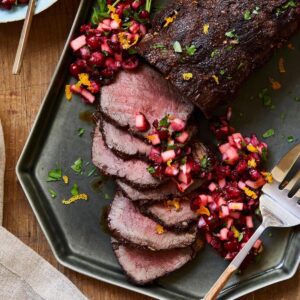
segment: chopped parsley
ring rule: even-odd
[[[173,48],[176,53],[182,53],[182,49],[181,44],[177,41],[175,41],[173,45]]]
[[[203,156],[203,158],[201,158],[200,164],[203,169],[206,169],[208,165],[208,160],[207,156]]]
[[[62,179],[62,170],[58,168],[59,169],[54,169],[49,171],[48,174],[47,182],[49,182],[58,181]]]
[[[192,45],[188,47],[187,45],[186,49],[187,53],[189,56],[193,56],[197,50],[196,46],[195,45]]]
[[[154,44],[152,47],[152,48],[157,49],[166,49],[166,47],[162,44],[156,43],[158,44]]]
[[[224,76],[223,75],[227,72],[224,70],[220,70],[219,74],[220,72],[220,75]]]
[[[74,183],[74,184],[71,189],[71,194],[72,196],[76,196],[79,195],[79,191],[77,183]]]
[[[235,32],[235,29],[234,29],[230,31],[227,31],[225,34],[226,37],[231,38],[237,38],[237,36]]]
[[[210,58],[213,58],[218,55],[219,55],[219,51],[220,50],[216,49],[212,51],[210,56],[212,57]]]
[[[288,143],[293,143],[295,140],[296,139],[292,136],[288,136],[287,139]]]
[[[165,116],[164,118],[159,121],[159,127],[168,127],[169,125],[169,121],[168,116]]]
[[[78,132],[78,136],[81,137],[82,137],[85,132],[85,129],[84,128],[80,128],[76,131]]]
[[[242,241],[244,236],[243,232],[241,232],[240,234],[239,232],[238,241],[239,242],[241,242]]]
[[[52,199],[56,198],[57,194],[54,190],[50,189],[48,189],[48,190],[50,194],[51,198],[54,198]]]
[[[300,96],[295,96],[294,99],[294,101],[299,102],[300,102]]]
[[[82,173],[82,168],[83,160],[80,158],[78,158],[73,164],[71,167],[71,168],[75,173],[80,174]]]
[[[269,90],[266,88],[264,89],[260,92],[258,96],[260,100],[261,100],[263,105],[266,107],[271,107],[273,104],[271,96],[269,94]]]
[[[149,166],[148,168],[147,166],[147,170],[150,174],[154,174],[155,172],[155,168],[151,166]]]
[[[268,130],[264,133],[263,133],[262,137],[266,139],[267,138],[271,137],[275,135],[275,130],[271,128],[271,129]]]
[[[248,20],[247,21],[251,19],[252,17],[251,18],[251,14],[250,10],[246,10],[244,13],[244,20]]]

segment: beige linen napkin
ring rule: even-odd
[[[57,300],[86,300],[87,298],[62,274],[36,253],[4,228],[0,226],[0,300],[38,300],[42,299]],[[3,211],[4,180],[5,158],[4,140],[2,128],[0,120],[0,225],[2,225]]]

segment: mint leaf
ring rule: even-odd
[[[274,136],[275,132],[275,130],[274,129],[270,129],[268,130],[264,133],[263,133],[262,137],[266,139],[267,138]]]
[[[78,134],[79,137],[83,136],[84,132],[85,134],[85,129],[84,128],[80,128],[77,130]]]
[[[58,181],[62,179],[62,170],[60,169],[53,169],[48,172],[48,176],[47,181],[48,182]]]
[[[71,195],[73,196],[77,196],[79,193],[79,191],[77,183],[74,183],[74,184],[71,189]]]
[[[189,56],[190,56],[194,55],[197,50],[196,46],[194,45],[190,45],[192,46],[186,47],[186,50]]]
[[[54,190],[50,189],[48,189],[48,190],[50,194],[51,198],[54,198],[52,199],[56,198],[57,194]]]
[[[177,53],[182,53],[182,49],[181,44],[177,41],[175,41],[173,45],[174,51]]]
[[[71,168],[74,172],[78,174],[82,173],[82,168],[83,160],[80,158],[78,158],[71,167]]]

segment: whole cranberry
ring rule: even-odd
[[[90,58],[89,60],[89,64],[97,66],[102,66],[105,60],[105,56],[100,52],[96,52],[92,53]]]
[[[139,14],[139,18],[144,19],[149,19],[149,15],[150,16],[148,11],[144,10],[142,10]]]
[[[113,70],[110,68],[105,68],[101,71],[101,75],[106,78],[112,78],[114,75],[114,70]]]
[[[69,71],[70,73],[73,77],[77,77],[78,75],[81,71],[81,68],[77,65],[79,64],[73,63],[70,65]]]
[[[93,35],[86,37],[86,42],[89,47],[93,50],[101,49],[101,38],[97,36]]]

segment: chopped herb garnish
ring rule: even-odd
[[[293,143],[295,140],[296,139],[292,136],[288,136],[287,139],[287,140],[289,143]]]
[[[212,57],[210,58],[213,58],[218,55],[219,55],[219,51],[220,50],[216,49],[212,51],[210,56]]]
[[[255,214],[259,216],[261,216],[261,213],[259,208],[258,208],[256,209],[255,210]]]
[[[208,165],[208,160],[207,156],[203,156],[201,159],[200,164],[203,169],[206,169]]]
[[[169,125],[169,120],[168,116],[165,116],[164,118],[159,121],[159,127],[168,127]]]
[[[220,75],[224,76],[222,75],[224,75],[226,71],[224,70],[220,70]]]
[[[78,131],[78,135],[79,137],[83,136],[84,132],[85,134],[85,129],[83,128],[79,128]]]
[[[82,168],[83,160],[80,158],[78,158],[71,167],[71,168],[74,172],[78,174],[82,173]]]
[[[257,15],[258,13],[259,15],[259,11],[260,9],[257,5],[256,7],[253,11],[252,13]]]
[[[155,168],[151,166],[149,166],[148,168],[147,166],[147,170],[150,174],[154,174],[155,172]]]
[[[57,194],[54,190],[50,189],[48,189],[48,190],[50,194],[51,198],[54,198],[52,199],[56,198]]]
[[[226,37],[231,38],[236,38],[237,36],[235,32],[235,29],[234,29],[230,31],[227,31],[225,34]]]
[[[191,56],[194,55],[197,49],[195,45],[190,45],[192,46],[186,47],[187,54]]]
[[[166,49],[166,46],[162,44],[156,43],[158,44],[154,44],[152,47],[152,48],[157,49]]]
[[[100,21],[101,21],[106,18],[109,18],[109,12],[107,8],[107,5],[106,0],[98,0],[97,3],[98,5],[93,9],[93,13],[91,18],[91,22],[95,25],[98,25]]]
[[[295,1],[293,0],[291,0],[289,1],[282,6],[283,9],[286,9],[291,7],[292,8],[298,7],[297,6],[297,5]]]
[[[267,161],[267,157],[268,151],[267,153],[267,148],[263,147],[265,148],[262,148],[262,152],[261,155],[262,159],[264,162]]]
[[[272,129],[267,130],[262,136],[264,138],[268,138],[274,136],[275,132],[275,130],[271,128]]]
[[[244,20],[249,20],[253,17],[251,17],[251,13],[250,10],[246,10],[244,13]]]
[[[181,44],[177,41],[175,41],[173,45],[174,51],[177,53],[182,53],[182,49]]]
[[[271,107],[273,103],[272,104],[272,99],[270,95],[269,94],[269,90],[266,88],[264,89],[260,92],[258,96],[259,96],[259,99],[261,99],[264,106],[267,107]]]
[[[127,52],[130,56],[131,55],[137,54],[137,50],[133,48],[129,48],[128,50],[127,48]]]
[[[295,96],[294,99],[294,101],[299,102],[300,102],[300,96]]]
[[[227,52],[228,51],[229,51],[233,49],[233,47],[234,46],[230,45],[225,48]]]
[[[241,242],[243,240],[244,234],[241,232],[238,237],[238,242]]]
[[[54,181],[58,181],[62,179],[62,170],[60,169],[53,169],[48,172],[48,176],[47,181],[50,182]]]
[[[106,193],[104,195],[105,200],[109,200],[110,199],[110,195]]]
[[[237,69],[239,70],[245,65],[243,64],[245,63],[241,62],[238,67]]]
[[[72,196],[76,196],[79,195],[79,191],[77,183],[74,183],[74,184],[71,189],[71,194]]]
[[[181,163],[182,165],[186,164],[187,160],[187,157],[183,157],[185,158],[182,158]]]

